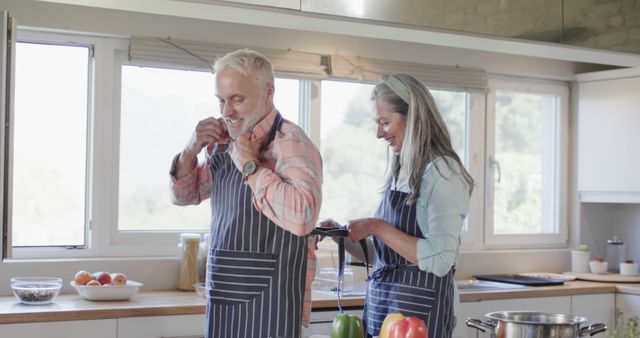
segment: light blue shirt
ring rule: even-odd
[[[461,242],[461,233],[464,220],[468,213],[470,196],[469,191],[469,185],[461,174],[460,169],[454,160],[448,158],[453,170],[449,168],[443,157],[439,158],[427,165],[423,173],[422,178],[419,197],[416,203],[416,219],[424,238],[418,240],[417,247],[418,266],[421,270],[433,273],[438,276],[445,276],[458,261]],[[457,313],[459,297],[457,288],[454,284],[454,313]],[[404,183],[395,188],[400,191],[409,192],[408,184]]]

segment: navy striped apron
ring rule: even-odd
[[[278,226],[255,208],[252,202],[252,190],[243,182],[243,176],[233,163],[228,152],[214,152],[211,157],[211,169],[214,175],[211,203],[212,210],[211,243],[207,267],[208,299],[206,309],[205,338],[299,338],[305,286],[307,255],[307,242],[305,237],[298,237]],[[282,118],[278,112],[272,130],[263,144],[262,153],[273,139],[282,122]]]
[[[400,312],[406,316],[414,316],[423,320],[427,326],[430,338],[451,337],[454,325],[454,311],[453,307],[454,287],[454,268],[446,276],[440,277],[428,272],[422,271],[383,243],[379,238],[374,237],[374,245],[378,258],[377,269],[369,278],[363,318],[365,322],[368,337],[379,335],[379,331],[387,314]],[[376,217],[383,219],[400,230],[412,236],[422,238],[423,236],[416,219],[416,203],[409,205],[405,204],[411,194],[386,188],[381,204],[376,213]]]

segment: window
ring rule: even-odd
[[[469,95],[467,92],[438,90],[430,90],[431,94],[433,95],[439,110],[443,117],[449,131],[453,147],[456,152],[464,162],[466,157],[467,127],[466,121],[467,115],[467,99]]]
[[[87,46],[19,42],[16,47],[14,129],[12,170],[13,174],[11,203],[12,207],[12,247],[63,246],[84,246],[86,238],[85,221],[87,214],[85,199],[87,192],[88,97],[90,86],[91,48]]]
[[[197,122],[210,116],[220,116],[218,103],[214,95],[214,76],[210,73],[130,66],[122,66],[122,75],[120,151],[118,230],[123,231],[204,231],[209,228],[210,216],[210,208],[205,201],[197,206],[181,207],[173,205],[170,200],[168,171],[171,159],[182,150],[183,146],[188,142]]]
[[[14,257],[48,257],[163,255],[174,254],[178,231],[208,232],[211,212],[207,201],[198,206],[178,207],[170,203],[168,171],[171,159],[182,150],[198,121],[209,116],[219,116],[214,76],[208,72],[179,70],[165,66],[126,63],[127,39],[97,38],[24,31],[17,47],[11,173],[11,232]],[[567,188],[559,183],[567,180],[567,87],[561,84],[527,81],[509,81],[496,79],[491,81],[491,93],[430,89],[449,128],[454,147],[476,180],[464,237],[466,249],[541,247],[563,247],[567,241],[566,200]],[[351,219],[373,216],[379,202],[389,155],[387,145],[377,138],[370,97],[373,83],[360,81],[314,80],[296,78],[287,72],[287,78],[276,77],[275,105],[286,119],[302,125],[320,146],[324,167],[323,202],[320,219],[332,218],[342,224]],[[61,250],[69,247],[83,250]]]
[[[563,190],[559,183],[562,175],[566,168],[562,161],[562,137],[566,137],[567,100],[568,96],[566,87],[554,85],[535,85],[495,81],[492,86],[490,122],[490,147],[488,153],[489,174],[488,178],[489,194],[487,198],[488,208],[485,232],[487,245],[499,247],[507,243],[522,245],[555,245],[564,244],[567,238],[567,228],[561,206]]]
[[[365,217],[372,217],[376,210],[384,180],[387,145],[376,138],[376,130],[369,98],[374,85],[348,82],[323,81],[321,89],[321,153],[323,160],[323,202],[320,216],[320,220],[330,218],[342,224],[351,219]]]
[[[199,231],[204,232],[209,230],[211,210],[207,200],[196,206],[175,206],[169,201],[168,172],[171,159],[180,152],[192,133],[197,122],[210,116],[220,117],[219,107],[215,93],[215,79],[213,73],[122,65],[122,75],[119,192],[119,206],[118,231],[170,231],[174,232],[191,231]],[[297,123],[299,110],[299,79],[277,79],[274,102],[285,118]],[[201,162],[205,160],[203,151],[200,157]]]
[[[373,112],[370,97],[374,85],[353,82],[323,81],[321,89],[321,152],[324,166],[323,177],[323,203],[319,220],[331,218],[342,225],[352,218],[373,217],[379,202],[383,186],[388,157],[388,147],[386,143],[376,138],[376,126],[373,120]],[[431,91],[448,126],[455,149],[464,161],[465,155],[467,103],[467,92],[432,90]]]

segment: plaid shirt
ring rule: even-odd
[[[259,154],[260,164],[255,174],[256,182],[253,192],[253,206],[279,226],[293,233],[309,233],[315,227],[321,205],[322,165],[320,154],[315,146],[298,125],[285,120],[276,136],[264,152]],[[188,205],[198,204],[211,196],[213,178],[210,169],[210,159],[198,164],[192,172],[182,177],[175,176],[179,154],[173,160],[171,171],[171,187],[173,204]],[[304,306],[302,322],[307,327],[311,310],[311,284],[314,277],[316,264],[314,239],[310,236],[308,246],[308,256]],[[259,143],[265,139],[275,120],[276,110],[272,111],[256,125],[252,132],[251,139]]]

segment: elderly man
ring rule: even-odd
[[[254,51],[240,50],[223,56],[215,62],[216,80],[216,95],[219,99],[222,119],[210,117],[199,122],[190,141],[182,152],[174,158],[171,171],[173,202],[178,205],[197,204],[209,197],[212,211],[211,230],[211,241],[207,271],[208,296],[205,333],[208,338],[257,338],[278,337],[297,338],[301,336],[302,324],[307,323],[310,310],[310,285],[314,260],[313,245],[308,245],[307,235],[315,227],[321,203],[322,166],[318,150],[298,126],[282,118],[274,106],[274,76],[270,61]],[[197,155],[206,146],[209,157],[205,163],[198,163]],[[311,261],[308,269],[308,257]]]

